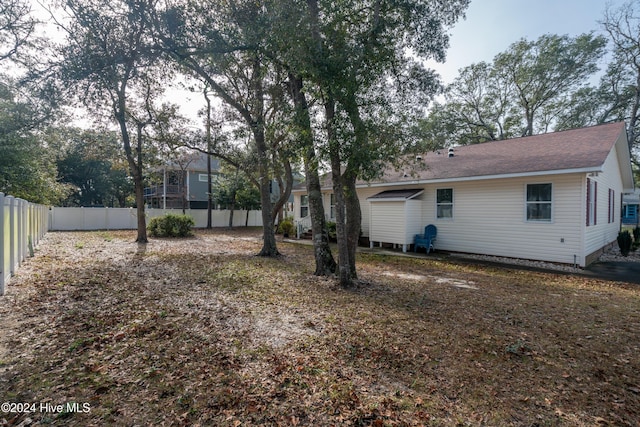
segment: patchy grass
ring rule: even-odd
[[[362,286],[349,292],[338,288],[333,280],[312,276],[313,260],[310,247],[281,243],[282,258],[267,259],[254,256],[261,246],[259,231],[253,230],[199,232],[191,239],[154,239],[147,245],[134,244],[135,233],[49,233],[42,243],[37,257],[29,260],[11,281],[6,296],[0,299],[0,402],[37,403],[37,411],[26,413],[0,413],[0,425],[17,425],[30,418],[32,424],[67,425],[349,425],[358,426],[433,425],[565,425],[569,426],[636,425],[640,415],[640,290],[634,286],[590,280],[583,277],[538,273],[421,259],[362,254],[358,260]],[[40,403],[89,405],[91,411],[40,411]]]

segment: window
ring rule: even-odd
[[[216,173],[212,173],[211,177],[211,181],[214,185],[215,184],[217,183],[219,179],[219,175]],[[207,174],[198,174],[198,178],[199,182],[207,182]]]
[[[548,183],[543,184],[527,184],[526,189],[526,220],[530,221],[551,222],[552,208],[552,184]]]
[[[333,193],[330,196],[330,219],[334,219],[336,218],[335,213],[335,197]]]
[[[608,198],[608,223],[612,223],[615,222],[615,192],[613,189],[609,189]]]
[[[436,217],[439,219],[453,219],[453,189],[449,188],[450,189],[437,189],[436,200]]]
[[[304,218],[308,216],[309,214],[309,202],[308,195],[301,195],[300,200],[300,218]]]
[[[587,179],[587,201],[586,224],[587,226],[596,225],[597,223],[597,182],[588,178]]]

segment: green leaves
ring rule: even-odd
[[[514,43],[504,52],[500,53],[490,62],[472,64],[460,70],[459,76],[445,91],[446,103],[433,108],[434,114],[426,120],[429,126],[435,130],[437,135],[449,134],[449,143],[468,144],[537,134],[576,120],[567,118],[569,100],[583,90],[592,74],[597,70],[597,63],[605,52],[606,38],[589,33],[573,37],[547,34],[534,41],[523,39]],[[442,137],[434,141],[441,143]]]

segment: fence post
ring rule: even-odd
[[[16,224],[16,201],[15,197],[11,196],[7,196],[6,199],[8,201],[9,209],[9,227],[10,231],[9,234],[10,238],[9,253],[10,266],[9,275],[13,275],[16,270],[16,242],[17,235]]]
[[[24,259],[24,247],[25,249],[24,240],[25,236],[23,227],[24,223],[23,210],[24,205],[22,199],[16,199],[16,209],[17,219],[16,223],[17,235],[17,266],[21,265]]]
[[[4,295],[5,282],[7,274],[6,265],[5,241],[7,237],[6,233],[5,224],[5,197],[4,193],[0,192],[0,235],[2,238],[0,242],[0,295]]]

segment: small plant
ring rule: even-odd
[[[99,236],[103,238],[105,242],[112,242],[113,240],[113,236],[108,232],[102,232],[98,234],[100,235]]]
[[[631,249],[632,244],[632,240],[631,233],[627,230],[619,232],[617,239],[618,244],[622,256],[628,256]]]
[[[287,217],[279,223],[278,228],[278,232],[283,234],[284,237],[288,237],[294,234],[295,233],[295,229],[292,218],[291,217]]]
[[[633,230],[633,238],[634,240],[632,246],[632,250],[636,251],[639,247],[640,249],[640,226],[636,226]]]
[[[152,218],[147,228],[151,237],[187,237],[193,235],[192,228],[196,223],[192,217],[185,215],[168,214],[161,217]]]
[[[337,234],[336,223],[332,221],[326,221],[326,226],[328,234],[330,240],[333,241],[337,240]]]
[[[530,346],[525,340],[519,339],[517,341],[511,344],[506,346],[505,349],[506,353],[518,356],[526,356],[531,355],[532,351]]]

